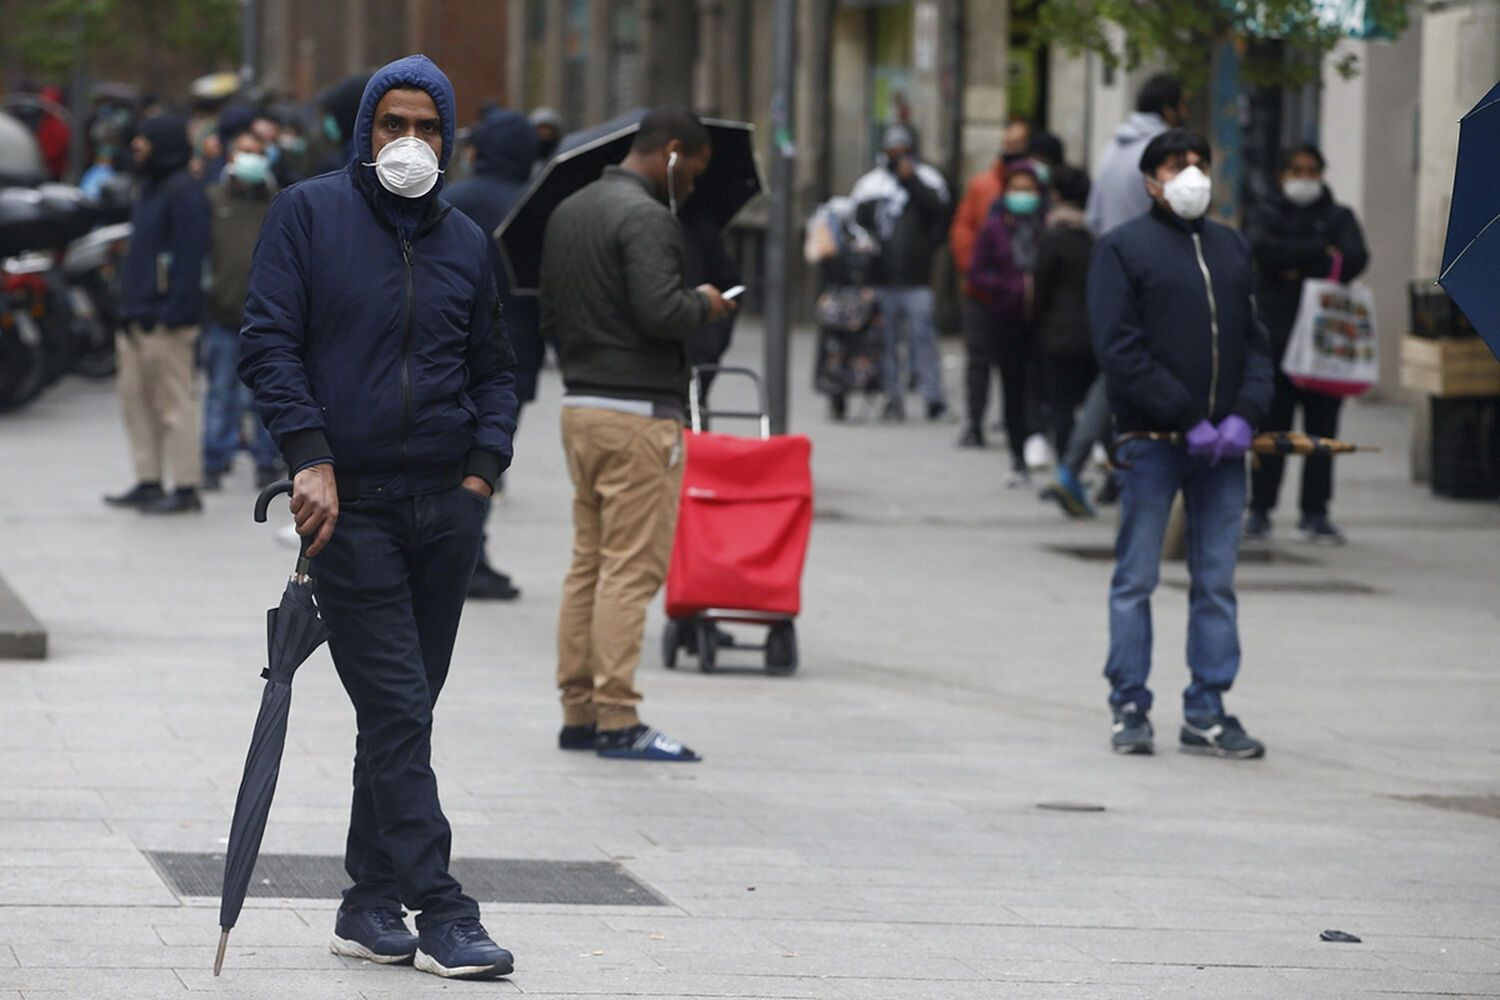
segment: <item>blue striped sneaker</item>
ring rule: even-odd
[[[660,731],[642,724],[625,729],[599,731],[596,746],[598,755],[605,758],[653,761],[686,762],[698,762],[702,758],[693,751]]]

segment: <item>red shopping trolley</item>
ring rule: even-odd
[[[763,652],[767,673],[790,674],[798,668],[798,655],[794,620],[800,609],[800,583],[813,514],[809,439],[800,435],[771,435],[764,383],[753,370],[705,364],[693,369],[689,410],[691,429],[685,436],[685,464],[674,546],[666,584],[667,623],[663,635],[663,664],[673,669],[681,651],[696,657],[703,672],[713,671],[726,636],[718,626],[720,622],[766,626],[765,645],[732,647]],[[747,377],[755,384],[759,411],[707,411],[698,392],[700,375]],[[759,421],[760,436],[754,439],[703,430],[707,419],[751,419]]]

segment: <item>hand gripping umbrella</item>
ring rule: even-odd
[[[226,855],[220,915],[221,935],[214,965],[214,976],[220,975],[229,933],[239,917],[258,855],[276,785],[286,737],[293,674],[329,635],[314,603],[306,537],[298,561],[278,607],[267,611],[268,667],[261,673],[266,683],[247,756],[233,816]],[[292,489],[290,480],[281,480],[262,490],[255,504],[255,521],[265,523],[269,500]]]
[[[1500,262],[1500,186],[1495,183],[1495,175],[1500,166],[1500,84],[1496,84],[1460,121],[1457,160],[1439,282],[1493,351],[1500,357],[1500,284],[1493,279]]]
[[[1256,457],[1293,455],[1316,456],[1379,451],[1378,447],[1362,446],[1339,440],[1294,431],[1284,432],[1263,432],[1252,440],[1251,451]],[[1184,435],[1176,432],[1153,432],[1139,431],[1121,434],[1116,437],[1110,452],[1110,464],[1118,469],[1129,469],[1134,464],[1119,456],[1118,448],[1129,440],[1148,440],[1181,443]]]

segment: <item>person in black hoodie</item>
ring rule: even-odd
[[[1262,316],[1270,333],[1273,356],[1278,362],[1275,378],[1275,397],[1264,429],[1275,431],[1291,430],[1296,408],[1302,408],[1304,430],[1311,435],[1337,436],[1341,398],[1295,387],[1280,369],[1300,303],[1303,281],[1314,278],[1350,282],[1364,272],[1370,256],[1353,211],[1336,203],[1323,179],[1326,164],[1322,153],[1312,144],[1289,149],[1282,159],[1277,177],[1278,188],[1252,217],[1246,230],[1259,271],[1258,300]],[[1310,543],[1343,544],[1343,535],[1327,516],[1333,486],[1330,456],[1307,456],[1301,482],[1299,534]],[[1244,533],[1248,539],[1267,539],[1272,531],[1270,512],[1276,506],[1285,464],[1283,457],[1264,456],[1252,473],[1252,493]]]
[[[200,415],[194,379],[196,346],[204,309],[203,270],[210,239],[210,208],[202,186],[187,168],[192,155],[183,118],[162,114],[146,119],[131,144],[142,187],[131,214],[132,236],[122,267],[119,314],[124,330],[117,334],[118,384],[138,482],[131,490],[105,498],[113,506],[134,507],[146,513],[167,514],[201,510],[202,455],[200,445]],[[165,471],[172,475],[174,492],[164,492],[163,483]]]
[[[478,224],[491,237],[525,191],[537,153],[537,135],[525,116],[515,111],[493,108],[470,133],[471,176],[445,191],[447,201]],[[537,297],[511,295],[509,277],[500,255],[491,256],[497,289],[504,312],[504,325],[516,358],[516,395],[521,408],[534,399],[544,354]],[[514,600],[521,594],[509,575],[493,568],[482,551],[468,590],[469,599]]]
[[[1223,698],[1237,676],[1241,659],[1233,582],[1246,489],[1245,459],[1255,426],[1264,420],[1272,399],[1272,368],[1266,332],[1256,316],[1248,243],[1235,231],[1203,218],[1211,199],[1210,148],[1202,135],[1174,128],[1150,140],[1139,161],[1153,207],[1101,237],[1086,281],[1089,321],[1120,440],[1116,453],[1121,483],[1121,517],[1109,601],[1110,647],[1106,667],[1114,725],[1111,747],[1121,753],[1152,753],[1150,670],[1152,649],[1150,598],[1158,581],[1163,544],[1175,495],[1184,494],[1190,586],[1187,655],[1192,681],[1184,693],[1183,750],[1232,758],[1262,757],[1265,747],[1224,711]]]

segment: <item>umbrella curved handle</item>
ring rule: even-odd
[[[258,523],[265,523],[267,519],[267,512],[270,501],[281,494],[288,494],[292,492],[293,485],[291,479],[283,479],[272,483],[261,491],[256,500],[254,510],[254,520]]]

